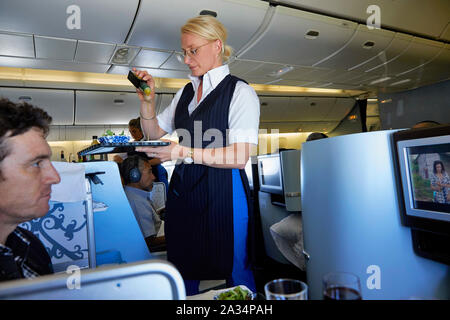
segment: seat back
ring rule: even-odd
[[[72,270],[67,275],[63,273],[38,277],[34,279],[23,279],[4,282],[0,284],[0,299],[25,300],[130,300],[184,300],[186,296],[183,279],[177,269],[169,262],[155,259],[126,264],[100,267],[96,269]]]
[[[153,182],[153,187],[151,192],[150,194],[150,198],[154,207],[157,212],[165,208],[166,198],[166,188],[164,183],[160,182],[155,182],[154,184]]]
[[[83,191],[75,198],[70,199],[68,202],[54,201],[49,202],[50,209],[46,215],[40,218],[31,220],[21,224],[19,226],[31,232],[40,239],[49,254],[55,272],[60,272],[64,271],[71,265],[75,265],[81,268],[96,268],[96,263],[92,201],[92,196],[89,182],[84,176],[84,169],[80,171],[80,165],[68,164],[54,163],[62,180],[66,184],[70,184],[70,181],[78,180],[77,188]],[[70,192],[70,188],[62,191],[58,189],[52,189],[52,198],[54,193]],[[78,170],[77,174],[82,176],[75,179],[73,172],[67,172],[72,169]],[[64,194],[63,199],[69,199]]]

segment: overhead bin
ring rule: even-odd
[[[75,125],[118,125],[127,124],[133,118],[139,117],[140,102],[136,94],[137,93],[114,92],[76,91],[76,106]]]
[[[444,43],[415,37],[411,42],[406,50],[405,50],[397,57],[385,64],[381,64],[373,68],[364,70],[366,72],[373,72],[386,74],[389,76],[394,76],[418,67],[428,62],[437,56],[444,47]]]
[[[38,1],[20,0],[12,1],[0,1],[0,30],[5,31],[20,32],[38,35],[65,38],[103,42],[110,43],[123,43],[129,31],[136,12],[139,1],[137,0],[118,1],[102,0],[81,0],[65,1],[43,0]],[[79,13],[79,26],[74,19],[78,19]]]
[[[247,60],[235,59],[234,61],[229,64],[230,73],[236,76],[245,78],[245,74],[251,71],[260,67],[263,63],[264,62]]]
[[[443,31],[441,35],[440,34],[440,39],[442,39],[446,41],[450,41],[450,22],[449,22],[446,27]]]
[[[142,49],[144,50],[141,50],[132,63],[135,66],[153,68],[158,68],[171,56],[170,52],[150,50],[146,49]]]
[[[292,80],[288,80],[280,79],[280,81],[276,82],[276,85],[294,86],[305,87],[309,86],[315,83],[314,81],[306,81]]]
[[[323,120],[332,121],[330,120],[339,121],[343,120],[349,113],[350,113],[354,106],[356,102],[356,100],[352,98],[337,98],[333,107],[330,111],[323,119]]]
[[[416,86],[426,85],[438,81],[442,81],[450,79],[450,45],[446,44],[445,48],[432,60],[426,64],[417,68],[407,71],[393,78],[389,83],[390,87],[402,88],[406,87],[411,86],[412,82]]]
[[[254,0],[218,0],[214,1],[206,0],[187,1],[183,0],[142,0],[138,14],[128,44],[150,48],[180,51],[180,27],[190,18],[197,16],[203,10],[216,11],[218,20],[222,22],[228,31],[228,44],[232,46],[236,51],[246,44],[262,22],[268,8],[269,4],[266,2]]]
[[[245,72],[241,73],[242,78],[246,80],[249,79],[257,79],[259,83],[270,83],[275,80],[279,79],[279,73],[283,71],[284,69],[289,67],[287,65],[270,63],[259,63],[258,65]]]
[[[313,121],[309,122],[305,121],[296,121],[294,122],[260,122],[260,129],[265,129],[270,134],[272,130],[277,130],[281,133],[287,133],[310,132],[323,132],[327,133],[332,131],[338,126],[339,122],[317,122]]]
[[[269,121],[273,122],[286,121],[341,121],[350,111],[353,107],[355,102],[354,98],[317,97],[278,97],[262,96],[259,97],[261,105],[261,121]]]
[[[0,55],[10,56],[27,57],[34,58],[35,56],[33,37],[32,35],[25,35],[4,33],[0,33]]]
[[[64,61],[41,59],[20,58],[12,57],[4,57],[0,56],[0,66],[8,67],[25,68],[42,69],[59,70],[70,71],[83,72],[104,73],[108,70],[110,66],[101,64],[85,63],[76,62],[68,61]]]
[[[238,58],[292,65],[311,66],[334,53],[345,45],[351,38],[357,28],[357,24],[352,22],[323,16],[285,7],[278,6],[270,24],[261,39],[248,50],[238,57]],[[313,36],[318,33],[316,37]]]
[[[376,4],[380,7],[382,27],[387,27],[412,33],[420,34],[435,38],[439,37],[443,39],[442,33],[449,21],[450,1],[444,0],[429,0],[425,2],[419,0],[397,1],[383,0],[385,1],[361,0],[329,1],[328,0],[277,0],[273,2],[295,6],[307,10],[311,10],[325,14],[338,15],[349,19],[363,22],[367,20],[371,14],[366,12],[370,5]]]
[[[328,81],[331,75],[338,71],[327,69],[322,68],[300,67],[295,67],[293,70],[281,76],[285,80],[296,80],[319,81]],[[342,74],[342,70],[337,73]]]
[[[189,68],[187,65],[179,61],[174,53],[172,53],[168,59],[159,67],[165,69],[184,70],[189,71],[190,74]]]
[[[323,60],[318,62],[313,66],[317,66],[327,68],[346,70],[365,62],[378,55],[383,50],[387,48],[395,36],[395,32],[379,29],[370,30],[366,25],[359,25],[354,35],[348,43],[344,47]]]
[[[148,68],[139,68],[137,69],[144,70],[145,70],[154,77],[167,78],[187,79],[188,74],[190,73],[189,71],[177,70],[158,69]],[[131,69],[131,67],[123,66],[113,66],[108,72],[108,73],[117,74],[127,75],[128,73]]]
[[[363,72],[369,70],[386,63],[397,58],[407,49],[414,37],[412,36],[400,33],[396,33],[394,37],[388,46],[388,47],[381,51],[374,57],[360,64],[356,64],[348,69],[351,71],[359,71]]]
[[[303,122],[299,123],[297,132],[298,131],[307,132],[321,132],[328,133],[334,130],[339,124],[339,122],[326,122],[323,121],[319,122]]]
[[[290,99],[289,97],[281,97],[259,96],[260,104],[260,121],[285,121],[286,119],[294,121],[299,118],[295,115],[295,112],[291,112],[291,109],[289,105]],[[294,114],[294,118],[289,119],[286,115],[286,113],[290,113],[291,118]]]
[[[74,92],[70,90],[33,89],[19,88],[0,88],[0,96],[7,98],[15,102],[21,102],[23,101],[43,109],[53,118],[52,125],[72,125],[74,121]]]
[[[63,60],[67,60],[71,61],[74,59],[77,41],[70,39],[63,39],[50,37],[34,36],[35,42],[36,58],[48,59]]]
[[[323,121],[327,115],[332,109],[335,103],[336,98],[325,98],[299,97],[290,97],[290,107],[293,112],[298,115],[296,119],[303,121]]]
[[[78,41],[76,51],[75,57],[75,61],[83,62],[96,63],[108,64],[114,52],[115,45],[111,44],[95,42],[87,41]]]

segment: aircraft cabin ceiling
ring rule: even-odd
[[[213,11],[228,30],[228,43],[236,50],[229,64],[232,73],[253,84],[331,89],[354,90],[371,93],[401,91],[450,79],[450,1],[446,0],[375,0],[306,0],[274,1],[252,0],[94,0],[13,0],[0,0],[0,67],[41,69],[125,75],[131,67],[146,69],[156,77],[186,79],[189,69],[175,57],[180,50],[180,28],[186,20],[205,10]],[[338,120],[329,109],[324,109],[311,117],[301,113],[312,122],[322,121],[320,128],[330,128],[345,116],[347,102],[343,102],[346,108],[337,109]],[[381,28],[369,29],[366,23],[371,14],[367,9],[375,3],[380,8]],[[312,104],[293,95],[309,95],[306,93],[286,94],[287,108]],[[262,122],[287,123],[298,119],[289,117],[293,112],[287,110],[285,119],[276,118],[277,114],[263,113],[267,119]],[[14,81],[5,82],[0,79],[0,85],[15,86]],[[326,108],[340,104],[333,100]],[[80,119],[81,123],[89,121],[89,117]],[[267,105],[273,105],[273,101],[267,101]],[[325,117],[317,118],[318,113]]]

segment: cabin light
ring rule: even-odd
[[[347,118],[350,120],[356,120],[357,119],[357,115],[351,115]]]
[[[386,77],[382,78],[375,80],[370,83],[371,85],[383,82],[391,79],[391,77]]]
[[[412,80],[410,79],[403,79],[405,80],[398,81],[390,84],[390,86],[394,86],[410,82]]]
[[[369,102],[376,102],[379,100],[375,98],[370,98],[366,100]]]
[[[126,64],[128,63],[129,55],[129,48],[121,48],[116,51],[112,60],[113,63],[116,64]]]
[[[199,15],[208,15],[212,16],[216,18],[217,16],[217,12],[209,10],[203,10],[201,11],[200,11]]]
[[[368,41],[364,43],[363,46],[364,49],[372,49],[374,47],[375,43],[372,41]]]
[[[308,30],[305,35],[305,38],[308,39],[312,40],[317,38],[319,35],[320,34],[319,31],[313,30]]]
[[[382,100],[381,102],[382,104],[387,103],[393,102],[391,101],[393,100],[389,98],[389,99]]]
[[[279,77],[287,73],[288,72],[292,71],[295,68],[291,66],[287,66],[283,68],[269,74],[269,76],[275,77]]]

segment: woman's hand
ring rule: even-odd
[[[168,140],[160,140],[170,142],[170,145],[162,147],[137,147],[136,150],[138,152],[146,152],[147,156],[160,159],[162,162],[180,159],[184,159],[187,155],[187,148],[184,147],[172,141]]]
[[[137,77],[144,81],[146,81],[147,85],[150,87],[151,91],[150,95],[145,95],[141,89],[137,88],[136,87],[136,91],[141,102],[150,102],[154,101],[155,95],[155,82],[153,78],[147,71],[143,70],[137,70],[136,68],[132,68],[133,71]]]

